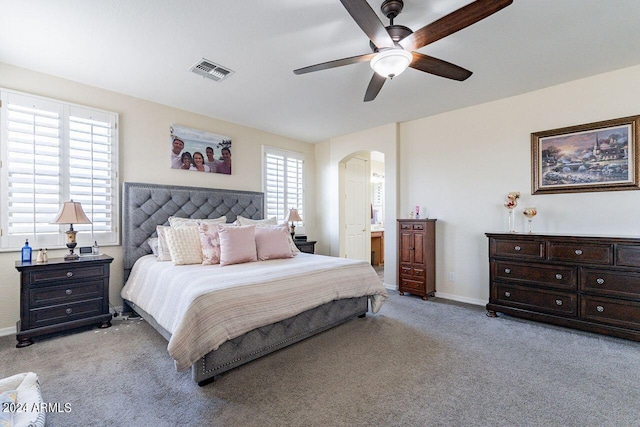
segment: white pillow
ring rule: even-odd
[[[165,232],[171,258],[174,265],[202,264],[203,260],[199,233],[197,227],[182,227],[180,228],[170,228]]]
[[[248,226],[242,226],[232,227],[218,226],[218,231],[220,242],[220,265],[222,266],[247,262],[252,262],[257,261],[257,257],[255,235],[255,226],[252,225]]]
[[[152,237],[147,239],[147,243],[152,251],[153,255],[155,255],[157,258],[158,256],[158,244],[159,239],[156,237]]]
[[[287,226],[272,226],[270,227],[256,227],[255,232],[256,250],[257,248],[257,256],[259,260],[279,259],[284,258],[290,258],[294,256],[291,250],[289,242],[290,235]]]
[[[250,225],[254,225],[258,227],[261,226],[266,226],[277,225],[277,218],[275,217],[264,219],[257,220],[246,218],[241,216],[237,216],[237,221],[239,221],[240,225],[243,226]]]
[[[170,216],[168,220],[170,225],[172,228],[191,227],[196,227],[201,224],[208,224],[213,225],[222,224],[226,223],[226,216],[221,217],[213,219],[207,219],[185,218],[173,216]]]
[[[157,251],[158,249],[157,261],[171,261],[171,257],[168,246],[166,238],[166,231],[171,228],[168,226],[157,226],[156,231],[158,238],[158,244]]]

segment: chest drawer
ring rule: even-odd
[[[44,308],[34,309],[30,311],[29,315],[31,327],[39,327],[53,325],[57,324],[99,315],[103,313],[103,301],[100,297],[99,299],[90,300],[74,303],[57,305]]]
[[[618,244],[616,252],[616,265],[621,266],[636,267],[640,267],[640,245],[630,245]]]
[[[593,244],[571,243],[558,243],[550,242],[549,253],[549,259],[552,261],[558,261],[579,263],[596,264],[609,265],[613,264],[613,245],[609,244]]]
[[[640,303],[609,298],[583,295],[581,302],[581,318],[585,320],[589,320],[620,327],[625,328],[640,330]]]
[[[602,270],[583,268],[581,276],[581,282],[580,287],[582,291],[587,292],[606,294],[612,296],[640,299],[640,273],[625,272],[617,271]]]
[[[577,317],[577,294],[573,294],[542,289],[531,288],[507,284],[494,283],[496,293],[494,296],[495,302],[507,306],[569,317]]]
[[[93,280],[77,283],[71,283],[66,285],[38,287],[31,289],[29,293],[30,299],[30,306],[31,308],[60,304],[86,299],[98,298],[102,296],[104,285],[103,280]]]
[[[491,250],[491,255],[497,257],[506,257],[524,259],[531,259],[542,260],[545,256],[545,242],[541,241],[503,240],[492,239]]]
[[[426,278],[426,269],[418,267],[401,265],[399,269],[401,278],[414,279],[421,280]]]
[[[577,268],[573,267],[536,264],[528,264],[505,261],[495,261],[494,280],[503,280],[512,282],[533,283],[558,289],[577,290]]]
[[[27,273],[29,284],[35,286],[45,286],[53,284],[56,285],[62,282],[88,279],[93,278],[102,278],[104,273],[102,265],[91,265],[87,266],[75,265],[71,265],[64,268],[52,268],[44,270],[36,269]]]

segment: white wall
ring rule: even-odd
[[[0,87],[16,90],[107,110],[119,113],[120,163],[120,189],[122,182],[143,182],[256,191],[262,191],[262,144],[304,153],[306,157],[305,166],[306,213],[305,217],[306,233],[310,239],[318,238],[315,225],[315,200],[312,190],[315,186],[315,162],[313,145],[267,133],[250,128],[108,91],[20,68],[0,63]],[[205,174],[169,169],[169,128],[170,124],[178,124],[232,137],[233,175]],[[0,254],[0,334],[12,332],[19,317],[19,275],[13,266],[20,257],[19,252],[5,252]],[[110,300],[113,305],[121,305],[119,294],[122,287],[122,251],[120,246],[102,247],[102,251],[115,258],[111,268]],[[49,251],[50,257],[65,255],[65,250]]]
[[[531,195],[531,151],[530,134],[534,132],[640,114],[640,65],[501,100],[400,124],[399,163],[399,212],[406,213],[415,205],[426,206],[426,216],[437,219],[437,295],[480,304],[487,303],[489,295],[488,245],[484,232],[507,230],[507,211],[502,205],[508,191],[520,191],[522,195],[516,214],[518,231],[523,231],[525,226],[522,207],[537,206],[538,213],[533,222],[534,231],[573,234],[624,235],[640,235],[640,191],[620,191],[543,195]],[[455,282],[449,281],[449,272],[455,272]]]
[[[338,257],[340,252],[339,183],[339,163],[354,153],[364,151],[379,151],[385,155],[385,263],[384,283],[395,286],[396,280],[396,242],[397,186],[397,143],[398,133],[396,124],[390,124],[364,131],[334,138],[316,145],[317,194],[316,201],[320,211],[317,224],[318,234],[323,238],[317,242],[318,252]]]

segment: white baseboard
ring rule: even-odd
[[[444,293],[436,291],[435,296],[436,297],[444,299],[452,300],[460,302],[467,303],[475,305],[484,306],[489,302],[472,298],[462,297],[458,295]],[[384,283],[383,282],[384,287],[391,290],[398,291],[397,287]]]
[[[15,335],[17,332],[16,327],[10,327],[6,328],[0,329],[0,337],[5,336],[11,335]]]

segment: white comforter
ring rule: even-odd
[[[293,258],[246,263],[221,267],[217,265],[209,266],[195,265],[175,266],[170,262],[158,262],[153,255],[144,256],[137,261],[121,294],[124,299],[131,301],[155,318],[158,323],[172,335],[167,349],[174,359],[178,370],[186,369],[207,353],[218,348],[221,344],[253,329],[279,321],[337,299],[370,296],[372,311],[377,312],[388,295],[377,274],[367,262],[301,253]]]

